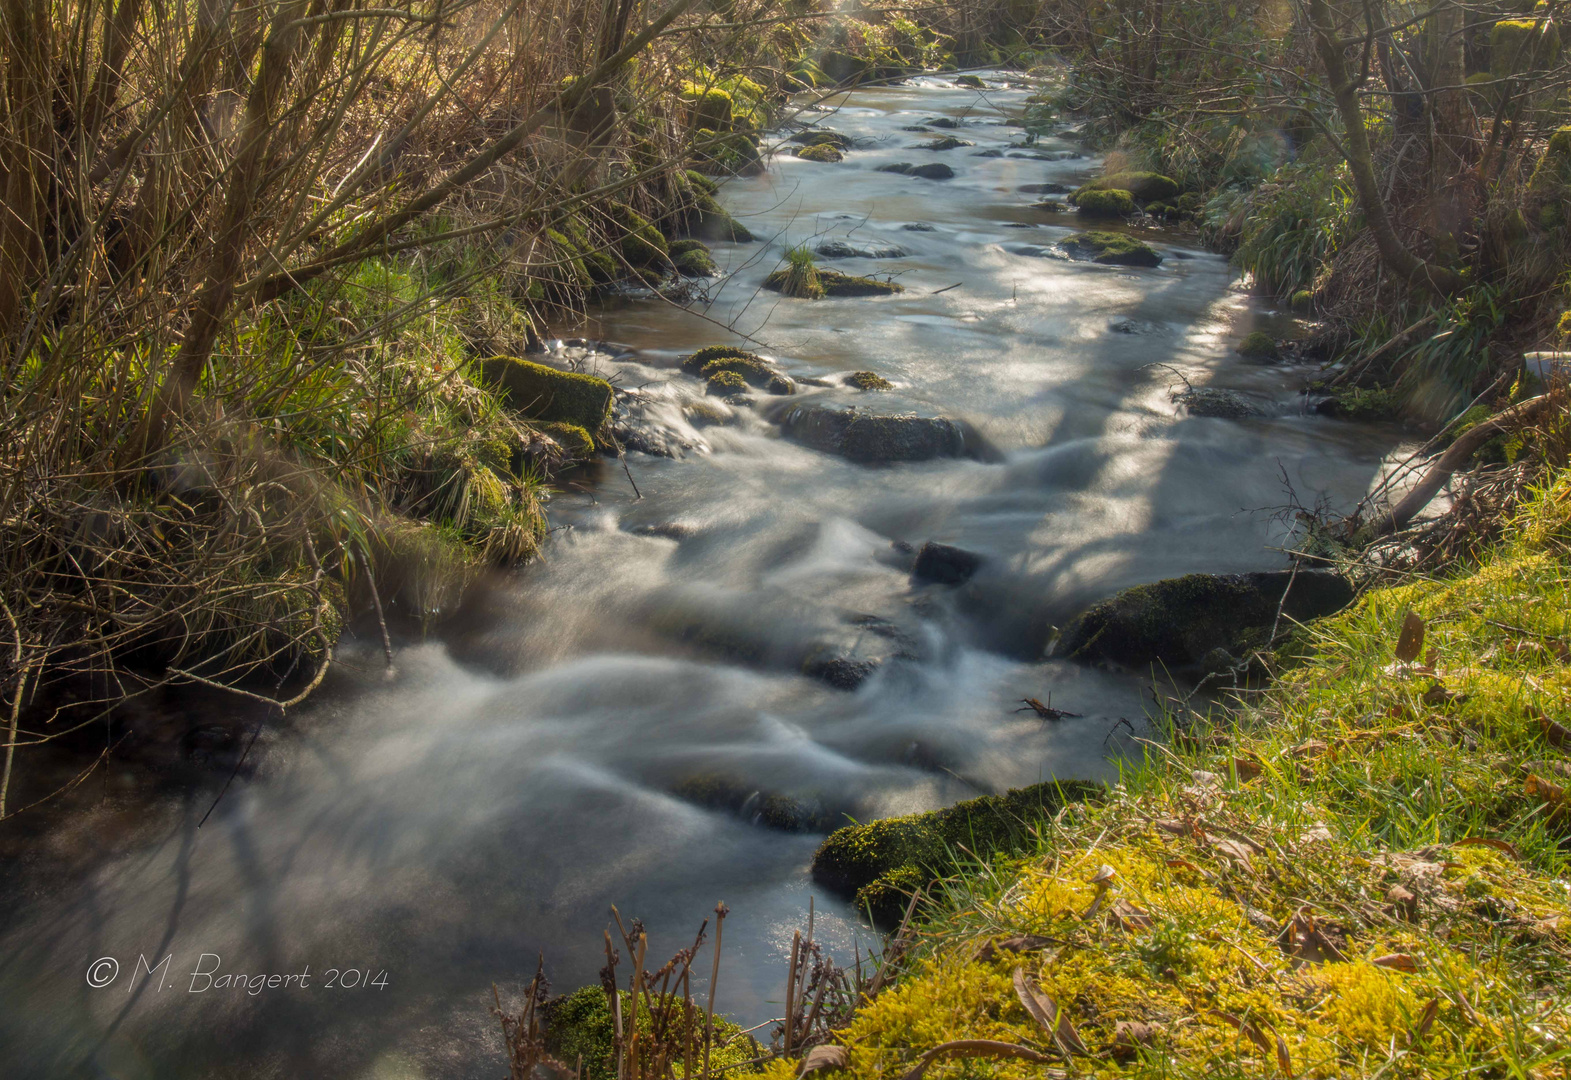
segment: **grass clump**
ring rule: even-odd
[[[818,299],[827,294],[820,280],[820,273],[815,264],[812,252],[804,245],[791,249],[786,254],[787,266],[770,274],[765,282],[765,287],[779,292],[788,297],[807,299]]]
[[[545,1046],[550,1055],[561,1062],[581,1063],[583,1080],[613,1080],[618,1075],[615,1054],[616,1030],[607,991],[596,984],[546,1002],[541,1011],[545,1022]],[[712,1070],[746,1074],[756,1072],[758,1066],[750,1062],[761,1055],[759,1044],[736,1024],[717,1014],[713,1019],[715,1039],[708,1057]],[[654,1021],[643,995],[619,990],[624,1018],[638,1007],[635,1029],[645,1043],[653,1042]],[[700,1059],[691,1062],[671,1061],[676,1075],[698,1074],[704,1062]],[[693,1015],[688,1020],[701,1029],[707,1020],[702,1010],[687,1004]]]
[[[1010,860],[962,861],[939,885],[901,982],[863,1007],[839,1037],[856,1080],[902,1074],[928,1049],[950,1040],[996,1040],[1066,1057],[1082,1075],[1187,1078],[1276,1074],[1310,1077],[1558,1076],[1571,1041],[1571,900],[1565,883],[1571,834],[1571,644],[1571,473],[1560,473],[1515,519],[1504,544],[1474,570],[1374,590],[1347,612],[1310,625],[1273,689],[1226,714],[1165,716],[1171,739],[1128,769],[1107,800],[1071,803],[1027,833],[1033,849]],[[945,1075],[1042,1076],[1041,1066],[1009,1059],[944,1063]],[[1050,1032],[1027,1009],[1032,998],[1056,1015]],[[887,826],[892,848],[905,837],[898,821]]]

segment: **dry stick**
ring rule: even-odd
[[[362,545],[361,559],[365,568],[375,610],[377,615],[383,646],[386,666],[385,673],[390,675],[394,671],[393,650],[381,600],[370,557]]]
[[[789,1055],[792,1045],[793,1026],[795,1007],[795,988],[797,980],[798,954],[801,941],[801,931],[794,931],[787,981],[785,1008],[785,1021],[783,1031],[783,1052]]]
[[[6,816],[5,810],[17,739],[20,709],[28,676],[28,669],[22,662],[23,650],[21,633],[17,622],[8,604],[0,596],[0,605],[11,627],[14,639],[13,666],[18,671],[18,681],[12,704],[3,773],[0,777],[0,820]]]
[[[1461,435],[1430,467],[1420,482],[1390,510],[1372,523],[1371,530],[1374,536],[1385,536],[1400,530],[1428,503],[1457,470],[1463,466],[1475,451],[1491,438],[1510,427],[1533,420],[1550,405],[1551,397],[1546,393],[1506,409]]]
[[[703,1074],[704,1080],[708,1080],[710,1073],[710,1057],[713,1040],[713,1023],[717,980],[720,963],[723,923],[724,917],[729,911],[722,900],[716,907],[716,937],[709,990],[704,1049],[704,1065]]]

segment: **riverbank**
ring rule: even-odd
[[[1571,783],[1571,624],[1571,478],[1562,473],[1533,493],[1500,546],[1474,568],[1371,591],[1346,613],[1307,625],[1281,655],[1275,686],[1229,710],[1168,711],[1169,738],[1126,767],[1110,791],[1044,816],[1017,817],[1016,849],[974,863],[950,840],[955,869],[923,884],[916,920],[904,934],[898,979],[824,1039],[845,1051],[832,1071],[877,1078],[945,1059],[996,1077],[1053,1074],[1202,1077],[1227,1069],[1301,1076],[1454,1075],[1556,1076],[1571,1051],[1571,900],[1566,891],[1567,786]],[[831,837],[817,858],[828,869],[838,853],[874,842],[873,829],[925,831],[919,819],[854,826]],[[797,1075],[790,1059],[764,1069],[772,1077]],[[997,812],[978,807],[984,826]]]

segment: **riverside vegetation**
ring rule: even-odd
[[[690,985],[703,936],[666,966],[651,970],[640,925],[607,937],[606,984],[549,1003],[538,977],[517,1014],[497,1005],[516,1077],[544,1068],[594,1075],[1021,1073],[1550,1076],[1571,1052],[1567,1000],[1568,571],[1571,513],[1557,368],[1520,359],[1571,338],[1571,131],[1558,3],[986,3],[845,13],[757,4],[436,3],[389,9],[300,0],[245,7],[77,2],[6,9],[0,154],[0,334],[4,337],[9,725],[1,815],[18,749],[70,734],[123,698],[186,682],[228,687],[286,709],[318,685],[345,626],[440,619],[487,564],[527,560],[541,544],[549,480],[571,461],[615,447],[612,385],[528,360],[552,321],[623,284],[663,289],[714,269],[702,240],[748,238],[716,201],[716,179],[762,168],[761,134],[791,91],[900,76],[927,65],[1016,63],[1058,81],[1023,122],[1029,138],[1074,111],[1108,159],[1104,177],[1041,209],[1102,225],[1062,242],[1071,257],[1154,266],[1125,223],[1193,222],[1268,294],[1318,320],[1306,341],[1248,343],[1263,362],[1289,352],[1326,361],[1326,407],[1350,416],[1402,415],[1435,431],[1435,485],[1468,467],[1452,512],[1414,527],[1413,497],[1338,518],[1300,507],[1303,555],[1359,574],[1364,595],[1342,614],[1251,639],[1234,698],[1210,710],[1175,700],[1162,713],[1171,735],[1109,791],[1057,783],[832,834],[813,870],[896,930],[879,962],[836,966],[808,931],[792,943],[781,1019],[766,1045],[714,1016],[721,907],[706,1006]],[[791,392],[782,374],[725,349],[698,364],[713,393]],[[792,298],[899,287],[821,269],[799,248],[775,281]],[[34,722],[30,708],[66,686],[80,703]],[[820,140],[806,157],[827,169],[849,148]]]

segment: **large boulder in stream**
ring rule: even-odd
[[[907,162],[900,162],[879,166],[876,171],[906,175],[931,180],[945,180],[954,178],[955,172],[951,167],[942,163],[933,163],[918,165]]]
[[[512,356],[498,355],[480,362],[480,371],[483,379],[501,389],[510,406],[529,418],[575,425],[592,434],[600,429],[610,414],[614,391],[608,381],[581,373],[569,372]]]
[[[958,422],[944,417],[925,417],[913,414],[889,415],[875,413],[853,406],[837,406],[825,404],[805,404],[786,411],[779,420],[784,434],[796,442],[864,464],[925,460],[965,455],[967,449],[964,430]]]
[[[1053,652],[1079,660],[1138,666],[1160,663],[1173,668],[1190,668],[1203,664],[1216,649],[1238,657],[1265,645],[1272,630],[1337,612],[1355,596],[1350,582],[1329,570],[1299,570],[1237,574],[1193,574],[1130,588],[1087,609],[1064,629]]]
[[[1073,258],[1102,264],[1144,267],[1157,267],[1164,259],[1149,245],[1126,234],[1103,231],[1091,231],[1072,235],[1059,242],[1058,246]]]

